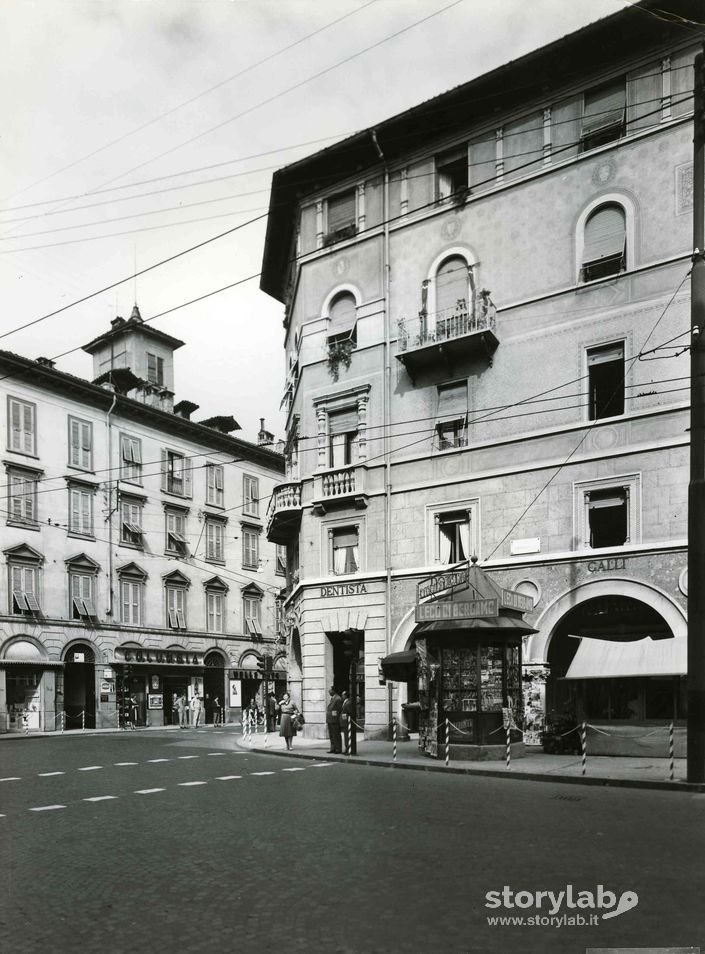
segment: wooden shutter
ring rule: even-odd
[[[585,92],[582,131],[583,135],[590,134],[602,128],[610,126],[623,121],[626,103],[626,89],[624,79],[619,79]]]
[[[359,424],[359,416],[357,407],[356,407],[328,414],[329,432],[330,436],[355,432],[357,432]]]
[[[584,239],[583,264],[592,263],[604,258],[623,254],[625,246],[626,225],[624,211],[619,205],[608,205],[598,209],[589,218],[585,226]]]
[[[329,323],[327,332],[328,338],[350,336],[355,326],[357,313],[355,299],[353,295],[346,293],[336,297],[329,309]]]
[[[327,207],[327,228],[329,232],[334,232],[338,229],[355,224],[356,218],[356,202],[355,189],[333,197],[328,200]]]

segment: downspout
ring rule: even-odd
[[[112,618],[114,606],[113,563],[113,515],[115,511],[113,507],[113,493],[114,487],[112,467],[113,456],[112,425],[111,416],[117,403],[117,392],[114,392],[112,402],[106,415],[107,433],[108,486],[108,572],[109,594],[107,615]]]
[[[392,385],[391,352],[391,324],[390,307],[391,285],[389,210],[389,172],[385,157],[377,139],[376,130],[372,129],[371,135],[374,146],[384,167],[383,202],[383,288],[384,310],[384,387],[383,404],[385,492],[384,496],[385,546],[385,636],[386,655],[391,652],[392,554],[391,546],[392,516],[391,496],[392,490],[391,459],[391,389]],[[391,738],[394,713],[393,704],[393,683],[388,683],[388,731]]]

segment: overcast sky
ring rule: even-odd
[[[258,290],[266,219],[243,224],[265,213],[273,170],[628,5],[622,0],[308,0],[3,0],[2,83],[0,87],[0,280],[1,286],[0,347],[31,357],[65,355],[56,362],[61,370],[91,378],[91,360],[79,347],[105,330],[116,313],[127,318],[136,299],[145,319],[243,279],[243,284],[154,320],[155,326],[187,342],[176,355],[176,400],[186,398],[201,405],[194,419],[232,412],[243,428],[241,436],[254,441],[261,416],[279,437],[284,431],[279,406],[283,382],[282,307]],[[144,268],[242,224],[240,229],[133,280],[134,270]],[[12,330],[128,277],[124,283],[23,331]]]

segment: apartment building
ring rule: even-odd
[[[689,265],[691,256],[693,61],[700,44],[688,21],[702,20],[700,5],[690,0],[636,4],[278,171],[273,179],[261,288],[285,305],[286,480],[275,487],[266,523],[269,540],[287,547],[286,627],[291,675],[302,696],[310,733],[324,735],[326,687],[351,685],[358,696],[358,720],[369,737],[388,733],[393,719],[419,733],[421,745],[434,756],[446,718],[463,757],[492,755],[507,720],[522,729],[525,743],[538,744],[552,709],[597,727],[592,751],[643,753],[667,742],[656,732],[674,720],[680,748],[685,714],[686,657]]]
[[[257,445],[233,435],[240,427],[230,414],[196,422],[190,419],[199,406],[184,399],[174,405],[174,352],[185,343],[144,323],[136,306],[129,320],[116,317],[108,331],[83,347],[93,360],[92,381],[60,372],[49,359],[32,359],[0,351],[1,416],[5,503],[1,512],[4,572],[0,577],[0,731],[54,730],[176,723],[175,697],[200,692],[207,722],[239,719],[242,706],[286,675],[284,647],[280,644],[277,596],[283,581],[283,550],[265,540],[264,519],[271,488],[283,475],[283,459],[263,425]]]

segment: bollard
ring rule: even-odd
[[[506,769],[509,770],[511,769],[511,729],[509,724],[506,729]]]
[[[23,720],[25,733],[27,735],[29,735],[29,723],[28,712],[25,712],[23,716]]]
[[[670,771],[670,780],[674,781],[674,725],[672,721],[669,726],[669,749]]]
[[[392,723],[393,727],[393,762],[396,763],[397,759],[397,729],[396,718],[394,718]]]
[[[582,757],[582,775],[585,777],[586,773],[586,724],[584,721],[581,725],[581,735]]]
[[[348,717],[345,728],[345,754],[350,756],[350,747],[351,725],[352,718]]]
[[[85,717],[85,710],[82,710],[81,716],[82,718],[82,731],[85,732],[86,725],[85,724],[86,720]]]
[[[264,731],[264,735],[263,746],[266,750],[268,743],[268,726],[265,722]]]
[[[450,719],[446,718],[445,723],[445,763],[446,767],[449,767],[450,753],[450,725],[449,720]]]
[[[63,733],[65,730],[65,712],[63,709],[61,712],[61,732]]]

